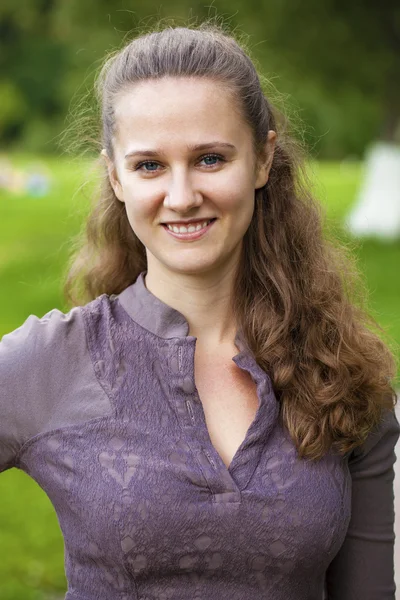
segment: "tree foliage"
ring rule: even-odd
[[[372,0],[306,0],[268,0],[267,4],[254,0],[216,0],[211,7],[196,0],[170,0],[167,7],[154,0],[143,3],[137,1],[127,8],[126,0],[35,0],[3,0],[0,7],[0,138],[3,146],[19,145],[27,149],[54,150],[58,134],[62,131],[72,98],[90,86],[105,54],[161,18],[174,17],[180,25],[196,18],[200,20],[218,15],[229,27],[249,34],[249,45],[263,72],[281,93],[280,100],[285,100],[286,110],[306,124],[304,135],[312,150],[321,156],[336,157],[352,154],[361,155],[365,146],[376,137],[395,140],[399,121],[400,91],[400,4],[390,0],[380,4]]]

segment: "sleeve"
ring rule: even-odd
[[[0,472],[14,466],[14,460],[23,444],[28,440],[38,418],[37,412],[39,408],[38,398],[44,391],[44,387],[40,381],[40,375],[46,368],[46,350],[51,344],[52,335],[50,330],[55,328],[55,309],[40,319],[34,315],[30,315],[20,327],[2,337],[0,344]]]
[[[55,308],[40,318],[31,314],[19,328],[4,336],[0,341],[0,472],[18,465],[18,454],[25,443],[40,434],[60,427],[77,424],[110,412],[110,401],[96,379],[86,341],[86,336],[81,307],[75,307],[65,314]]]
[[[326,600],[395,600],[394,563],[394,464],[396,460],[395,448],[400,432],[400,426],[394,411],[385,410],[381,422],[377,428],[371,432],[365,443],[353,451],[348,460],[352,481],[352,502],[350,523],[343,545],[329,566],[326,573]]]

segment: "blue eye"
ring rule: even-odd
[[[141,167],[149,165],[152,165],[156,167],[159,165],[154,161],[145,161],[138,164],[135,170],[137,170],[141,169]],[[149,168],[151,169],[145,169],[145,171],[152,172],[156,170],[157,169],[153,169]]]
[[[205,156],[200,160],[203,161],[209,161],[209,160],[214,161],[216,162],[205,162],[206,166],[213,166],[223,161],[223,157],[219,155],[214,154],[210,154]]]

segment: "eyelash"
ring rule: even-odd
[[[219,162],[225,162],[225,161],[224,157],[218,154],[209,154],[202,156],[199,160],[201,161],[209,157],[211,158],[215,158],[219,160]],[[156,161],[152,161],[148,160],[149,161],[143,161],[139,162],[136,166],[135,164],[134,171],[140,170],[141,167],[147,164],[155,164],[160,165]],[[210,165],[209,164],[207,168],[215,167],[217,163],[214,164]],[[152,171],[148,171],[144,170],[145,172],[150,173],[157,172],[156,170]]]

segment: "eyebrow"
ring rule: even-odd
[[[214,141],[214,142],[205,143],[201,144],[187,146],[187,148],[190,152],[194,152],[198,151],[205,150],[216,147],[224,147],[236,150],[236,147],[232,144],[225,142]],[[125,155],[125,159],[133,157],[137,155],[144,156],[154,156],[163,154],[162,150],[156,149],[152,150],[146,149],[141,150],[136,150],[129,152]]]

